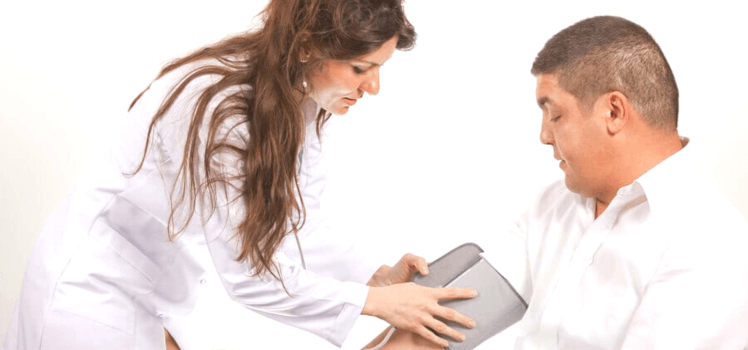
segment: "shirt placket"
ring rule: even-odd
[[[549,297],[540,322],[542,330],[546,333],[543,338],[543,349],[557,349],[559,329],[562,320],[569,307],[576,305],[572,300],[577,297],[578,288],[587,270],[593,263],[595,254],[606,239],[611,231],[624,200],[618,196],[607,209],[605,213],[596,219],[584,233],[580,239],[568,264],[560,276],[554,289]]]

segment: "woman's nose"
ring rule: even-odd
[[[375,69],[370,72],[360,86],[361,90],[362,90],[373,96],[374,95],[378,94],[380,88],[379,79],[379,69]]]

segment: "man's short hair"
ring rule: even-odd
[[[678,90],[672,71],[659,46],[644,28],[623,18],[610,16],[600,16],[583,20],[559,32],[549,40],[538,54],[533,64],[531,72],[536,76],[543,74],[557,74],[559,85],[576,97],[582,106],[588,110],[600,95],[617,90],[626,95],[634,107],[651,126],[673,131],[677,128],[678,108]]]

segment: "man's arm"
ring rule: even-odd
[[[180,348],[173,337],[171,335],[168,331],[169,330],[164,329],[165,336],[166,350],[180,350]]]
[[[385,339],[392,327],[389,327],[363,348],[366,350],[370,349],[383,350],[444,350],[445,348],[436,345],[432,342],[427,340],[416,334],[410,332],[399,330],[395,330],[386,342],[385,344],[381,344]]]
[[[748,261],[745,254],[745,239],[728,244],[716,244],[703,241],[697,246],[695,241],[678,244],[667,251],[663,257],[658,270],[647,286],[641,301],[632,318],[621,349],[725,349],[729,348],[742,349],[747,345],[748,335]],[[715,234],[708,238],[716,241],[723,237]]]

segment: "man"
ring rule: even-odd
[[[566,178],[546,188],[512,230],[523,243],[526,255],[523,273],[517,273],[518,262],[502,260],[501,247],[495,247],[491,262],[507,275],[530,305],[518,328],[517,349],[742,349],[748,346],[748,226],[740,214],[723,199],[699,171],[688,139],[677,134],[678,90],[671,70],[658,45],[642,27],[619,17],[593,17],[577,23],[553,36],[539,53],[531,70],[537,81],[536,99],[543,113],[540,141],[551,146]],[[426,348],[426,343],[407,335],[397,337],[386,345],[396,348]]]

